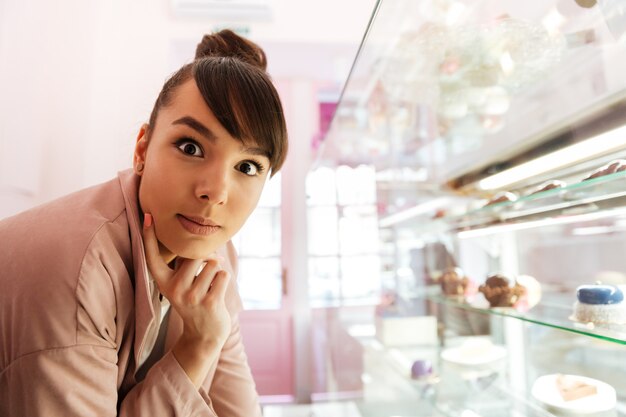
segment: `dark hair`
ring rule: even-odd
[[[268,152],[272,176],[280,169],[285,159],[288,147],[286,126],[283,109],[277,92],[266,72],[266,56],[262,49],[254,43],[239,36],[228,29],[209,35],[205,35],[197,47],[196,58],[193,62],[182,67],[167,80],[157,98],[149,120],[148,136],[155,127],[159,110],[170,104],[177,87],[193,77],[205,102],[220,123],[233,137],[243,141],[250,140]]]

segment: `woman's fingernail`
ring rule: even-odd
[[[144,216],[144,228],[149,228],[152,224],[153,220],[151,214],[147,213],[145,213]]]

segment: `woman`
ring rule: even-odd
[[[255,208],[267,177],[280,169],[286,155],[287,139],[283,110],[266,71],[265,55],[259,47],[227,30],[203,38],[193,63],[184,66],[167,81],[157,99],[148,124],[139,129],[132,170],[121,172],[115,180],[78,192],[0,222],[0,416],[261,416],[260,408],[241,341],[237,317],[242,305],[235,286],[236,257],[231,240]]]

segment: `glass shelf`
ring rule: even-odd
[[[494,233],[498,227],[516,225],[520,228],[539,226],[545,224],[569,223],[581,220],[588,220],[613,216],[622,211],[626,212],[626,171],[624,171],[580,182],[564,187],[522,197],[513,202],[504,202],[482,207],[462,214],[444,217],[430,221],[416,218],[406,224],[416,228],[419,233],[440,233],[448,231],[463,232],[479,229],[494,228]]]
[[[446,297],[440,294],[436,295],[426,295],[427,299],[436,303],[446,305],[476,313],[489,314],[497,316],[516,318],[523,321],[592,337],[615,343],[626,345],[626,325],[579,323],[570,319],[575,296],[573,292],[569,294],[561,293],[544,294],[541,302],[529,311],[521,312],[511,308],[481,308]]]

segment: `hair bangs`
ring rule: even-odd
[[[251,142],[267,152],[270,163],[272,174],[279,170],[283,163],[286,153],[287,135],[282,106],[277,93],[268,76],[261,70],[240,60],[227,57],[209,57],[196,60],[194,64],[193,75],[198,87],[206,103],[222,126],[235,138],[245,143]]]

